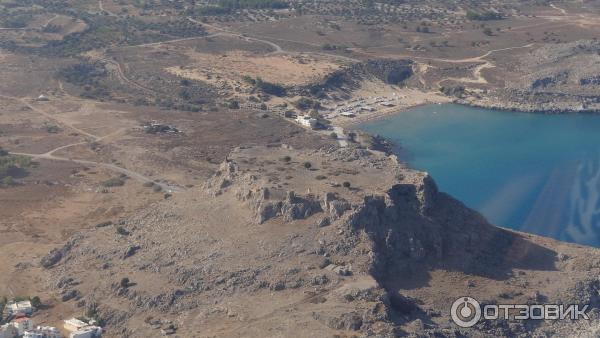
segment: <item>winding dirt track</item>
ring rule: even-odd
[[[121,64],[118,62],[109,58],[103,58],[105,59],[100,59],[112,65],[116,68],[116,72],[117,76],[121,82],[128,84],[143,91],[149,93],[156,94],[158,93],[154,90],[150,88],[140,84],[135,81],[130,79],[126,76]]]
[[[62,149],[80,144],[85,144],[85,142],[80,143],[76,143],[60,147],[53,150],[48,153],[42,154],[36,154],[13,152],[9,152],[11,155],[24,156],[36,159],[42,159],[60,161],[64,161],[93,166],[102,167],[125,175],[143,183],[152,182],[156,185],[160,186],[162,189],[168,192],[176,192],[183,191],[183,189],[179,187],[157,182],[152,179],[134,171],[129,170],[112,164],[92,161],[55,156],[51,154],[56,151]]]
[[[495,68],[496,66],[493,62],[484,59],[496,52],[532,47],[535,43],[531,43],[524,45],[491,50],[479,56],[461,59],[425,58],[427,57],[413,57],[413,58],[431,61],[450,63],[472,63],[482,61],[484,62],[476,66],[473,70],[473,77],[449,77],[441,79],[436,83],[439,88],[440,83],[446,81],[450,81],[450,80],[459,82],[481,84],[487,84],[488,82],[481,72],[485,69]]]
[[[239,37],[248,41],[253,41],[263,43],[268,45],[274,49],[274,51],[268,54],[309,54],[329,57],[351,62],[361,62],[362,60],[358,59],[335,54],[316,52],[300,52],[288,51],[286,50],[278,44],[269,40],[275,40],[306,45],[314,47],[321,47],[317,45],[305,42],[277,38],[265,37],[259,36],[261,37],[250,36],[226,29],[210,24],[201,22],[189,17],[188,18],[189,21],[199,24],[228,35]]]
[[[57,156],[53,155],[57,151],[80,145],[88,144],[90,140],[87,140],[60,146],[42,154],[38,154],[14,152],[9,152],[9,154],[29,157],[35,159],[42,159],[60,161],[66,161],[86,165],[102,167],[116,172],[124,174],[134,179],[143,183],[152,182],[160,187],[164,190],[170,192],[178,192],[184,190],[180,187],[158,182],[137,172],[108,163]],[[59,124],[87,137],[92,139],[90,141],[99,142],[124,131],[124,129],[120,129],[112,133],[103,136],[99,136],[89,133],[74,126],[32,105],[23,98],[13,97],[12,96],[0,95],[0,98],[16,101],[26,106],[45,117],[54,121]]]
[[[116,16],[118,15],[114,13],[105,9],[104,9],[102,0],[98,0],[98,6],[100,10],[101,13],[106,13],[110,16]]]
[[[42,115],[47,118],[52,120],[62,125],[67,127],[75,132],[86,136],[95,140],[101,139],[100,137],[87,132],[76,127],[71,124],[48,113],[34,106],[22,98],[14,97],[10,96],[0,95],[0,98],[16,101],[26,106],[32,110]]]

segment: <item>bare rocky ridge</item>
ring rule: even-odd
[[[396,85],[405,85],[409,83],[414,72],[413,68],[415,65],[412,60],[404,59],[397,60],[387,59],[374,59],[363,62],[354,63],[327,74],[321,81],[295,89],[305,95],[313,95],[321,91],[333,91],[341,89],[349,90],[359,88],[361,81],[373,78],[387,84]],[[414,86],[419,84],[415,81],[412,81]]]
[[[594,250],[492,227],[478,214],[440,191],[427,174],[403,168],[393,156],[362,149],[293,150],[288,147],[256,147],[234,150],[213,177],[203,187],[180,193],[111,226],[96,228],[76,235],[60,252],[60,260],[54,252],[44,261],[53,278],[48,287],[64,296],[65,301],[82,308],[94,303],[108,326],[109,337],[153,337],[166,330],[181,337],[314,336],[349,335],[388,337],[405,335],[428,336],[524,336],[595,330],[596,321],[548,323],[499,321],[481,323],[476,330],[461,330],[449,323],[449,305],[466,292],[484,302],[542,302],[563,301],[592,304],[591,318],[598,318],[600,256]],[[118,282],[126,276],[130,281],[127,286]],[[121,226],[128,235],[115,231]]]
[[[480,102],[470,100],[460,101],[471,105],[531,112],[557,113],[572,112],[600,112],[600,97],[598,93],[600,86],[600,42],[593,40],[581,40],[557,45],[544,45],[534,49],[519,59],[514,73],[520,74],[518,78],[506,81],[505,86],[490,91],[489,97]]]

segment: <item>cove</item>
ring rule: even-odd
[[[359,128],[371,134],[378,134],[394,142],[400,159],[413,168],[429,172],[437,183],[440,190],[450,194],[484,215],[492,224],[572,242],[600,247],[600,116],[579,114],[551,115],[498,111],[451,104],[422,106],[411,109],[386,118],[361,124]]]

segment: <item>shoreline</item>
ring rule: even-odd
[[[384,109],[380,109],[372,112],[365,112],[350,118],[351,117],[337,117],[331,120],[331,125],[335,127],[340,127],[344,129],[353,129],[357,126],[368,121],[380,119],[400,113],[409,109],[425,105],[434,104],[452,103],[453,100],[434,92],[421,92],[422,94],[427,96],[427,98],[423,100],[418,100],[404,104]]]
[[[405,105],[386,109],[382,109],[374,112],[369,112],[358,115],[352,118],[346,118],[338,117],[330,122],[332,126],[340,127],[346,129],[352,129],[361,124],[370,121],[381,119],[401,113],[407,110],[426,105],[435,104],[455,104],[467,107],[495,110],[505,112],[510,112],[543,115],[564,115],[571,114],[594,115],[600,115],[600,109],[591,109],[577,110],[571,109],[563,110],[520,109],[515,106],[503,106],[482,104],[461,99],[445,97],[433,92],[421,92],[424,94],[432,94],[432,96],[438,100],[429,100],[412,103]]]

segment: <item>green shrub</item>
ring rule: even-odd
[[[4,180],[5,178],[7,181],[3,183],[12,183],[13,178],[22,176],[26,173],[26,169],[32,165],[32,162],[30,158],[22,156],[13,156],[8,154],[6,155],[0,156],[0,179]]]
[[[102,186],[107,187],[115,187],[122,186],[126,183],[125,182],[122,178],[112,178],[102,182]]]
[[[31,304],[34,308],[39,308],[42,304],[40,297],[36,296],[30,298]]]
[[[117,234],[124,236],[126,236],[130,234],[129,231],[127,231],[124,227],[120,226],[116,229]]]
[[[2,186],[3,186],[7,187],[16,185],[16,182],[13,177],[9,176],[7,176],[3,178],[1,182],[2,182]]]
[[[503,19],[503,16],[499,13],[490,11],[486,11],[482,13],[480,13],[473,11],[468,11],[466,15],[466,16],[469,20],[480,21],[499,20]]]
[[[240,107],[240,106],[239,102],[235,100],[232,100],[227,103],[227,107],[230,109],[239,109]]]
[[[314,101],[310,99],[305,97],[301,97],[301,98],[297,100],[294,104],[295,107],[301,110],[316,109],[320,108],[320,104],[318,101]]]
[[[267,82],[257,77],[256,82],[256,87],[262,91],[267,94],[273,95],[281,97],[286,95],[286,89],[282,86],[278,84]]]

